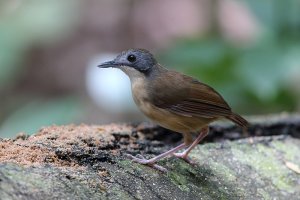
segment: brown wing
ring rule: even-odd
[[[155,83],[151,86],[154,92],[155,93],[151,95],[153,104],[158,107],[163,108],[180,115],[192,117],[214,118],[219,117],[226,117],[232,114],[231,109],[222,97],[212,88],[207,85],[200,82],[196,80],[191,77],[184,75],[174,71],[166,71],[163,75],[158,77],[151,83]]]

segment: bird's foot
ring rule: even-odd
[[[147,165],[153,168],[163,172],[167,172],[168,170],[165,168],[159,165],[155,164],[155,162],[151,159],[147,159],[145,158],[141,155],[133,156],[129,154],[124,154],[133,161],[137,163],[144,164],[142,165]]]
[[[195,161],[193,161],[190,157],[189,159],[188,155],[184,152],[180,153],[175,153],[173,154],[175,157],[183,159],[184,161],[192,165],[195,165],[196,164]]]

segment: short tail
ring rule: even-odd
[[[249,125],[248,121],[239,115],[234,113],[233,112],[230,116],[226,117],[226,118],[230,120],[239,126],[243,128],[247,128]]]

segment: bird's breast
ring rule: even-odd
[[[152,120],[157,122],[161,121],[160,119],[162,114],[160,110],[155,105],[154,107],[153,101],[152,103],[149,96],[149,92],[147,90],[146,82],[142,79],[138,79],[133,82],[132,83],[132,92],[133,98],[136,104],[143,113]]]
[[[143,108],[149,103],[149,97],[147,91],[146,85],[145,84],[145,80],[144,82],[143,78],[139,78],[132,81],[132,83],[131,88],[132,86],[132,95],[135,102],[140,109],[144,112]]]

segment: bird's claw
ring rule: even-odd
[[[161,166],[154,163],[153,161],[145,159],[142,155],[140,155],[134,156],[129,154],[124,154],[134,162],[145,165],[147,165],[158,170],[163,172],[167,172],[168,170],[165,168]]]
[[[182,153],[175,153],[173,154],[175,157],[183,159],[184,161],[192,165],[195,165],[196,163],[196,162],[192,160],[192,159],[187,156],[187,153],[186,155],[183,151]]]
[[[144,158],[143,156],[139,155],[135,156],[128,154],[125,155],[133,161],[141,164],[147,165],[151,165],[155,163],[151,163],[151,161]]]

